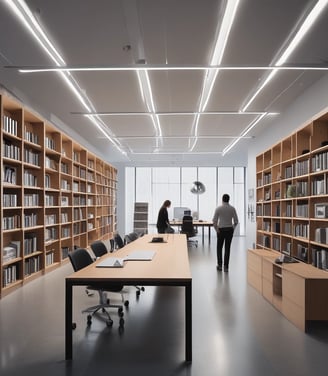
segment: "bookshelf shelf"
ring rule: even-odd
[[[29,109],[5,92],[0,92],[1,135],[1,208],[0,273],[0,297],[4,296],[28,281],[38,277],[58,267],[67,262],[68,254],[75,247],[88,247],[92,241],[111,238],[116,230],[116,169],[92,153]]]

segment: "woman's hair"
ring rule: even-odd
[[[171,201],[169,200],[165,200],[162,206],[166,208],[170,206],[171,205]]]

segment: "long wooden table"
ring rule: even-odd
[[[166,243],[150,243],[153,236],[149,234],[140,238],[114,253],[106,255],[87,267],[66,277],[65,310],[65,355],[66,359],[73,359],[72,313],[73,309],[73,287],[77,286],[90,284],[100,287],[108,282],[115,283],[122,283],[126,285],[171,286],[180,286],[185,287],[185,361],[192,362],[192,280],[188,256],[187,244],[185,235],[175,234],[164,234]],[[123,268],[102,268],[96,267],[97,263],[101,262],[107,257],[124,257],[137,250],[152,250],[156,252],[154,258],[150,261],[126,261]]]
[[[202,231],[202,244],[204,244],[204,228],[207,227],[208,229],[208,239],[209,245],[211,242],[211,227],[213,227],[213,223],[212,221],[194,220],[193,221],[193,225],[196,227],[201,227]],[[172,226],[176,226],[181,227],[182,223],[182,221],[178,221],[174,220],[176,221],[170,221],[170,225]]]

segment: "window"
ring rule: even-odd
[[[155,225],[157,220],[158,211],[165,200],[169,199],[172,203],[169,213],[169,218],[173,218],[173,207],[189,207],[193,214],[198,214],[198,219],[208,220],[212,220],[215,208],[221,203],[221,198],[224,193],[228,193],[231,198],[231,204],[236,207],[240,223],[238,230],[240,235],[245,235],[245,167],[131,167],[126,167],[126,196],[125,200],[126,208],[126,233],[133,231],[133,222],[134,202],[148,202],[149,206],[148,220],[150,225]],[[205,193],[198,195],[191,193],[191,189],[194,181],[199,181],[203,183],[206,189]]]

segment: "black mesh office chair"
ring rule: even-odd
[[[87,308],[82,311],[82,313],[89,313],[87,317],[87,325],[90,326],[92,322],[92,317],[99,311],[106,315],[107,320],[106,321],[107,326],[110,327],[113,325],[113,321],[106,308],[118,308],[118,314],[120,318],[119,323],[119,328],[122,329],[124,328],[123,309],[122,305],[110,304],[110,301],[107,296],[107,292],[118,292],[122,290],[123,286],[113,285],[105,282],[101,288],[90,285],[86,289],[97,291],[99,295],[99,303],[96,305]],[[94,262],[90,254],[87,250],[82,248],[78,248],[69,253],[68,256],[75,272],[84,268]],[[75,328],[75,324],[73,324],[73,328]]]
[[[108,250],[105,244],[101,241],[96,241],[91,244],[91,248],[96,258],[100,257],[108,253]],[[118,291],[111,291],[120,293],[124,306],[128,307],[129,305],[129,301],[124,298],[123,290],[121,289],[116,290]]]
[[[137,233],[135,232],[129,234],[124,237],[124,241],[118,233],[115,235],[114,239],[117,246],[117,248],[121,248],[125,245],[124,244],[125,241],[125,244],[127,244],[135,240],[139,237]],[[142,286],[135,286],[136,290],[136,295],[138,299],[142,291],[145,291],[145,288]]]
[[[181,234],[185,234],[187,237],[188,244],[193,245],[196,247],[198,247],[198,240],[197,240],[190,239],[196,236],[197,236],[197,230],[194,226],[193,224],[193,220],[192,216],[189,216],[185,215],[182,220],[182,223],[180,232]]]
[[[124,244],[124,242],[122,238],[119,233],[116,233],[114,237],[114,249],[119,248],[117,249],[123,248]]]
[[[138,233],[134,232],[132,232],[130,233],[126,235],[125,234],[124,240],[125,244],[127,244],[137,239],[138,239],[139,236]]]

